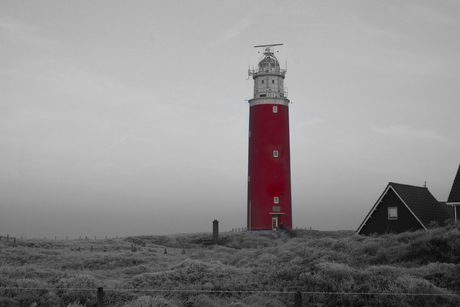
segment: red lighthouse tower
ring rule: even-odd
[[[282,44],[254,46],[263,48],[263,55],[259,61],[257,69],[249,69],[249,75],[254,79],[254,96],[249,101],[249,146],[248,169],[248,230],[263,230],[281,228],[292,229],[292,221],[291,189],[290,170],[289,118],[289,102],[284,85],[286,69],[281,69],[280,64],[274,54],[274,47]]]

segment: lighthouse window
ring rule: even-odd
[[[276,150],[274,151],[273,152],[273,157],[278,157],[278,151]]]
[[[277,204],[279,203],[279,197],[274,197],[274,203]]]
[[[277,113],[278,109],[277,106],[273,106],[273,113]]]

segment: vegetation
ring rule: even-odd
[[[444,227],[436,227],[423,231],[365,237],[347,231],[329,232],[298,230],[290,232],[272,231],[220,233],[219,245],[204,247],[200,240],[210,238],[210,234],[191,234],[164,236],[145,236],[100,240],[16,240],[0,240],[0,306],[94,306],[96,301],[96,289],[103,286],[105,306],[135,307],[152,306],[227,306],[235,307],[258,306],[294,306],[294,292],[302,292],[303,306],[460,306],[460,226],[452,224]]]

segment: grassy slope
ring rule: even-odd
[[[12,298],[25,306],[67,306],[76,301],[89,306],[95,302],[95,289],[100,286],[105,287],[105,306],[293,306],[293,294],[283,292],[303,291],[304,306],[434,306],[460,306],[460,296],[452,294],[460,293],[460,227],[452,225],[446,227],[408,233],[369,237],[356,236],[351,232],[323,232],[298,230],[289,235],[283,232],[221,233],[219,246],[203,248],[199,239],[209,238],[211,234],[189,234],[165,236],[145,236],[100,240],[18,240],[14,247],[12,242],[0,241],[0,297]],[[352,295],[310,294],[305,292],[365,293]],[[403,293],[406,295],[387,295],[387,293]],[[438,295],[416,296],[423,293]],[[215,291],[240,291],[228,293]],[[131,251],[134,243],[136,251]]]

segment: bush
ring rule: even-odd
[[[205,295],[201,294],[202,295],[193,296],[188,299],[186,303],[186,306],[195,307],[219,307],[220,305],[214,302],[212,299]]]
[[[126,304],[125,303],[124,307],[176,307],[180,306],[176,303],[172,302],[162,297],[141,296],[134,301]]]
[[[253,307],[283,307],[286,305],[276,299],[267,297],[268,296],[256,295],[252,295],[242,300],[242,302],[247,305]]]
[[[73,277],[61,279],[56,285],[57,293],[61,298],[62,302],[65,304],[76,303],[90,305],[96,301],[96,296],[97,282],[95,278],[90,275],[83,275],[77,275]]]

